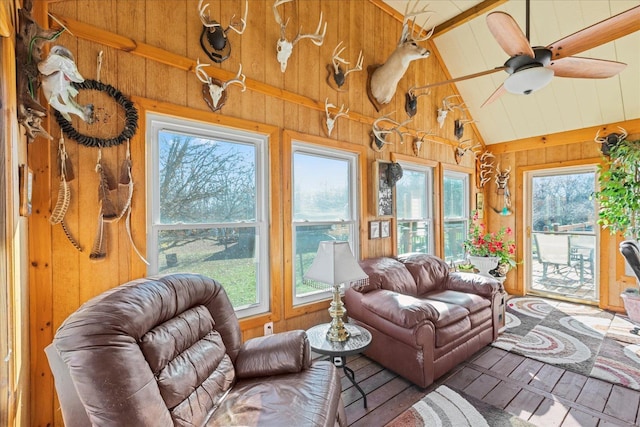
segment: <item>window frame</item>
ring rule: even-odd
[[[283,130],[283,139],[282,180],[284,211],[284,225],[283,229],[284,245],[284,294],[285,306],[284,315],[287,319],[314,312],[328,309],[331,298],[330,292],[324,292],[325,296],[321,299],[304,303],[295,303],[295,278],[293,274],[295,250],[294,240],[293,211],[293,155],[295,146],[302,145],[318,152],[333,153],[343,153],[355,158],[355,167],[351,179],[354,185],[353,204],[353,220],[356,224],[352,232],[357,240],[350,245],[356,259],[366,258],[368,254],[368,245],[362,243],[367,241],[367,234],[365,217],[366,213],[366,198],[368,183],[366,147],[322,137],[311,135],[289,130]]]
[[[463,240],[467,238],[471,211],[472,183],[473,170],[462,167],[454,167],[451,165],[446,165],[442,170],[440,189],[442,196],[440,206],[440,215],[442,219],[442,225],[440,229],[441,237],[440,257],[447,262],[452,261],[446,259],[445,249],[446,245],[445,237],[446,239],[445,227],[448,222],[464,222],[464,235]],[[458,217],[446,218],[444,206],[445,202],[444,190],[445,180],[446,177],[462,178],[465,184],[466,190],[466,197],[463,197],[464,206],[463,208],[464,212],[462,217]],[[452,260],[455,262],[463,260]]]
[[[256,199],[256,218],[253,222],[243,221],[240,226],[248,227],[251,223],[256,229],[256,241],[257,257],[260,261],[256,272],[257,296],[258,302],[236,309],[237,318],[247,318],[253,316],[268,315],[274,313],[271,280],[272,263],[270,261],[273,248],[269,246],[271,209],[269,200],[270,192],[270,155],[269,151],[271,135],[263,132],[256,132],[250,128],[245,129],[225,126],[190,118],[164,115],[148,111],[145,116],[147,148],[148,152],[147,159],[147,258],[150,264],[147,268],[147,275],[158,274],[158,233],[165,230],[229,227],[236,224],[216,222],[179,224],[160,224],[159,169],[159,152],[156,141],[161,130],[210,139],[222,139],[226,141],[255,146]]]

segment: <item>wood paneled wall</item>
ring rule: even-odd
[[[290,21],[287,34],[291,39],[300,25],[306,33],[315,29],[321,10],[328,22],[325,43],[319,48],[306,39],[297,43],[284,75],[275,56],[280,29],[273,19],[272,1],[250,0],[246,32],[242,36],[229,32],[232,56],[220,65],[209,67],[213,76],[233,76],[241,63],[247,78],[247,92],[230,86],[227,103],[218,114],[210,113],[201,95],[201,83],[193,72],[194,61],[207,59],[198,42],[202,27],[195,0],[70,1],[36,2],[36,7],[49,11],[68,25],[72,34],[65,33],[54,43],[63,45],[73,52],[79,69],[85,78],[96,79],[98,52],[104,51],[100,79],[147,106],[160,101],[179,114],[207,112],[212,122],[231,125],[234,119],[272,127],[311,136],[314,141],[332,141],[365,149],[367,169],[377,159],[390,160],[393,153],[413,158],[412,146],[408,138],[402,144],[397,140],[378,153],[369,147],[371,124],[380,115],[396,111],[392,117],[404,121],[404,94],[412,84],[445,80],[446,76],[434,56],[413,63],[399,85],[395,99],[378,114],[366,96],[367,71],[351,73],[344,91],[336,92],[326,82],[332,51],[339,41],[345,41],[344,59],[355,61],[359,50],[363,50],[365,71],[369,65],[382,63],[394,49],[401,33],[401,22],[366,0],[297,0],[280,7],[281,15]],[[89,261],[88,254],[95,233],[98,210],[96,198],[97,178],[94,170],[98,149],[81,146],[71,139],[65,142],[77,178],[72,183],[72,202],[66,218],[69,228],[84,248],[80,253],[70,245],[59,225],[51,226],[48,219],[57,195],[58,173],[56,164],[57,142],[60,132],[56,124],[51,122],[50,130],[56,141],[36,140],[30,147],[30,163],[34,171],[34,212],[30,219],[30,260],[32,380],[32,426],[63,425],[53,389],[53,381],[43,351],[61,322],[86,300],[121,283],[145,275],[144,267],[132,251],[123,225],[108,226],[109,249],[107,258],[98,262]],[[436,112],[443,98],[454,93],[450,86],[432,89],[431,96],[419,98],[419,113],[407,128],[437,131],[436,142],[425,142],[417,158],[453,165],[453,117],[441,130],[436,123]],[[144,139],[140,132],[131,142],[136,186],[133,213],[133,234],[139,247],[145,247]],[[273,317],[276,331],[307,327],[328,318],[324,308],[285,320],[283,316],[284,296],[280,293],[274,300],[278,315]],[[337,122],[331,138],[327,138],[323,131],[324,99],[350,109],[351,117]],[[226,24],[234,13],[238,17],[245,1],[239,0],[210,1],[211,17]],[[366,257],[393,254],[393,239],[362,240],[361,254]],[[124,158],[126,146],[102,149],[102,158],[115,171]],[[243,322],[244,337],[262,335],[262,328],[250,322]],[[362,235],[366,235],[367,221],[376,218],[369,207],[362,215]],[[475,163],[471,155],[465,155],[460,166],[472,171]],[[283,221],[281,216],[271,221]]]

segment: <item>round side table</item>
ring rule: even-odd
[[[354,371],[346,366],[346,356],[362,353],[371,343],[372,337],[369,331],[362,327],[352,324],[344,324],[350,335],[346,341],[342,342],[334,342],[327,340],[326,335],[330,325],[329,322],[312,327],[306,331],[309,341],[311,349],[315,352],[324,355],[329,356],[336,367],[342,367],[345,374],[350,381],[363,397],[364,407],[367,408],[367,400],[366,395],[356,381]]]

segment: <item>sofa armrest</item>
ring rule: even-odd
[[[369,293],[364,296],[361,301],[364,308],[369,312],[403,328],[412,328],[421,323],[428,321],[436,323],[440,314],[431,304],[425,300],[408,295],[401,294],[396,292],[381,289]],[[366,322],[366,318],[361,320]]]
[[[296,330],[247,340],[241,348],[234,364],[236,374],[238,378],[251,378],[299,372],[310,367],[311,363],[310,347],[306,333],[302,330]]]
[[[444,284],[446,289],[475,294],[487,297],[491,297],[497,293],[503,291],[503,286],[499,281],[478,274],[453,272],[448,277]]]

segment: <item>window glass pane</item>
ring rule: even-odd
[[[333,158],[297,152],[293,156],[294,204],[293,221],[307,220],[312,221],[351,220],[350,197],[350,162],[346,159]]]
[[[256,227],[227,227],[169,230],[160,230],[158,234],[159,250],[158,264],[160,273],[181,272],[187,271],[201,274],[215,279],[223,285],[235,309],[260,302],[257,287],[258,264],[255,256],[256,232]]]
[[[464,221],[446,221],[444,225],[445,261],[456,261],[463,260],[465,257],[463,243],[466,238],[468,221],[462,220]]]
[[[340,225],[329,225],[309,225],[307,226],[299,225],[295,227],[295,258],[294,262],[295,270],[295,293],[296,297],[305,296],[313,293],[317,293],[319,290],[304,283],[303,277],[305,272],[310,266],[317,252],[320,242],[330,240],[349,241],[350,233],[350,227],[344,224]]]
[[[209,139],[164,131],[159,131],[159,161],[160,224],[230,222],[256,220],[256,148],[252,145]]]
[[[430,223],[426,221],[398,221],[398,254],[414,252],[430,253],[433,243],[430,241],[431,239]]]
[[[426,179],[426,173],[421,171],[405,170],[401,180],[396,183],[396,191],[397,219],[422,218],[426,218],[426,200],[427,196]]]
[[[465,197],[469,197],[466,195],[465,180],[462,178],[455,177],[444,175],[444,182],[443,196],[444,208],[444,214],[445,218],[462,218],[467,216],[465,209]]]

